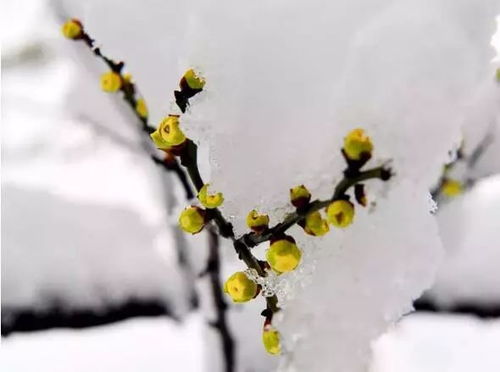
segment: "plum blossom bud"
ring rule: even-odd
[[[194,90],[202,90],[206,83],[204,79],[198,75],[198,74],[195,70],[191,68],[185,72],[181,80],[181,81],[180,85],[182,89],[184,83],[190,88]]]
[[[256,283],[248,278],[244,272],[236,272],[227,279],[224,285],[224,292],[230,296],[234,303],[241,303],[246,302],[252,299],[256,296],[258,292],[258,288]]]
[[[198,194],[198,198],[201,203],[205,208],[212,209],[219,207],[223,202],[224,200],[223,194],[219,192],[214,194],[209,194],[208,192],[208,188],[209,184],[205,184],[201,189]]]
[[[269,216],[265,214],[260,214],[255,210],[251,210],[247,216],[246,221],[248,227],[253,231],[257,233],[260,233],[267,229],[269,224]]]
[[[272,241],[269,248],[266,253],[266,259],[272,269],[279,273],[289,272],[294,270],[300,262],[302,254],[300,250],[295,243],[295,240],[289,236],[285,236],[285,237]]]
[[[302,208],[306,206],[309,202],[311,198],[311,195],[307,188],[303,185],[300,185],[290,189],[290,198],[292,205],[293,205],[297,208]]]
[[[328,221],[322,218],[320,211],[315,211],[307,214],[305,218],[304,231],[308,234],[314,236],[320,236],[324,235],[329,232],[329,228]]]
[[[175,115],[170,115],[161,121],[159,127],[150,135],[156,147],[163,150],[167,150],[175,146],[179,146],[185,142],[186,138],[183,132],[179,127],[179,117]]]
[[[344,145],[343,149],[345,154],[348,159],[353,160],[360,160],[363,158],[370,158],[373,150],[373,145],[370,138],[365,133],[363,129],[357,128],[348,133],[348,134],[344,139]]]
[[[122,80],[121,75],[113,71],[108,72],[101,75],[101,87],[103,91],[112,93],[113,92],[117,92],[122,86]]]
[[[83,34],[83,27],[80,21],[76,19],[71,19],[64,23],[61,29],[62,34],[67,38],[75,40],[80,38]]]
[[[181,229],[188,233],[195,234],[201,231],[206,224],[205,215],[205,211],[198,207],[194,206],[190,206],[183,210],[179,218],[179,225]]]
[[[265,348],[268,353],[274,355],[278,355],[281,353],[280,336],[279,332],[273,327],[267,324],[264,328],[263,333],[262,340]]]
[[[340,199],[332,202],[327,208],[327,217],[329,222],[334,226],[343,228],[348,226],[352,223],[354,216],[354,206],[350,201]]]

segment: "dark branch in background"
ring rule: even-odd
[[[177,176],[182,185],[186,195],[186,199],[189,200],[193,199],[195,196],[188,179],[185,173],[179,165],[178,161],[171,162],[168,160],[162,160],[155,156],[152,156],[153,161],[158,165],[168,171],[174,172]]]
[[[205,273],[210,277],[211,289],[215,307],[217,310],[216,319],[209,324],[218,331],[221,339],[222,347],[224,351],[225,371],[230,372],[234,371],[235,361],[235,343],[230,331],[226,314],[228,306],[221,290],[222,286],[220,264],[220,244],[218,234],[213,230],[208,231],[209,247],[209,256]]]
[[[104,311],[98,311],[91,309],[84,309],[68,311],[60,310],[64,308],[63,304],[59,301],[54,300],[53,305],[43,310],[36,311],[26,308],[2,306],[2,321],[1,334],[4,338],[14,332],[27,332],[40,331],[55,328],[64,328],[79,329],[94,326],[104,325],[133,317],[156,316],[161,316],[168,315],[175,318],[166,305],[158,301],[149,301],[142,299],[140,300],[131,300],[117,305],[113,304],[109,304]]]
[[[445,314],[460,314],[473,316],[484,319],[500,318],[500,303],[495,303],[479,305],[474,303],[460,302],[450,307],[442,308],[437,306],[431,301],[421,297],[420,299],[416,300],[413,305],[416,311],[423,312],[429,312]]]

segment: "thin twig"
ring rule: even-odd
[[[121,85],[120,91],[123,92],[123,97],[125,101],[130,107],[136,117],[142,124],[142,130],[149,135],[156,129],[148,124],[148,118],[140,115],[139,114],[136,109],[137,103],[136,94],[139,92],[136,86],[133,82],[129,82]],[[102,53],[100,48],[95,46],[95,42],[85,30],[82,30],[82,34],[79,40],[83,41],[86,46],[114,72],[120,74],[120,75],[124,81],[122,71],[124,66],[124,62],[116,62]],[[156,164],[161,166],[166,170],[172,171],[176,173],[184,189],[187,198],[191,200],[194,196],[194,193],[188,181],[185,173],[178,163],[177,159],[172,159],[171,163],[175,162],[176,164],[167,164],[153,154],[152,159]]]
[[[220,271],[220,246],[219,235],[213,230],[208,230],[209,248],[209,256],[207,266],[207,274],[209,274],[213,300],[216,308],[216,320],[210,324],[217,330],[220,336],[222,345],[226,372],[233,372],[235,363],[235,343],[228,325],[227,316],[227,311],[228,306],[221,290],[222,286]]]
[[[319,210],[328,206],[333,201],[340,198],[351,187],[360,182],[370,179],[375,179],[386,180],[391,176],[390,171],[385,166],[381,166],[365,171],[359,172],[358,174],[351,177],[346,175],[339,183],[336,187],[333,195],[331,199],[322,201],[318,200],[311,202],[305,209],[296,211],[288,215],[283,222],[279,223],[269,230],[262,234],[249,233],[242,236],[237,240],[244,242],[247,247],[254,247],[263,242],[268,241],[274,236],[281,235],[286,232],[289,228],[303,220],[307,214]]]

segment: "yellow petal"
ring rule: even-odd
[[[179,117],[175,115],[170,115],[161,121],[159,126],[158,131],[163,141],[170,146],[177,146],[183,143],[186,139],[186,137],[182,131],[179,126]]]
[[[198,198],[203,206],[210,209],[216,208],[220,206],[223,202],[224,200],[223,194],[219,192],[214,194],[208,194],[208,188],[209,184],[205,184],[201,189],[199,193],[198,194]]]
[[[248,227],[252,229],[257,228],[267,227],[269,223],[269,216],[265,214],[260,214],[255,210],[251,210],[247,216],[246,221]]]
[[[158,129],[157,130],[152,133],[151,133],[150,137],[151,137],[154,143],[157,148],[163,150],[167,150],[171,148],[171,147],[168,142],[165,141],[161,135]]]
[[[202,89],[205,85],[205,80],[198,75],[193,69],[188,69],[185,73],[183,77],[190,88],[195,90]]]

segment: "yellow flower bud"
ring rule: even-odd
[[[67,38],[72,39],[77,39],[81,37],[83,32],[83,27],[80,21],[76,19],[71,19],[64,23],[61,29],[62,34]]]
[[[365,153],[365,156],[371,156],[373,145],[370,138],[365,133],[363,129],[357,128],[348,133],[344,140],[344,151],[347,157],[352,160],[360,160]]]
[[[292,237],[287,237],[272,242],[269,248],[266,253],[266,257],[267,261],[273,270],[279,273],[289,272],[293,270],[297,267],[300,262],[302,254]]]
[[[205,80],[198,75],[193,69],[188,69],[183,76],[183,80],[184,78],[189,88],[196,90],[202,89],[205,85]]]
[[[500,82],[500,68],[497,68],[496,71],[496,78],[497,82]]]
[[[268,228],[269,220],[269,216],[265,214],[260,214],[255,210],[251,210],[247,216],[246,220],[247,226],[255,232],[259,233]]]
[[[198,207],[194,206],[190,206],[183,210],[179,218],[179,224],[182,229],[187,232],[193,234],[200,232],[203,228],[205,224],[205,211]]]
[[[321,213],[317,211],[306,214],[305,221],[304,230],[307,234],[315,236],[320,236],[324,235],[329,232],[329,226],[327,220],[322,218]]]
[[[101,87],[103,91],[108,92],[115,92],[119,90],[121,88],[122,84],[122,80],[121,76],[118,73],[111,71],[108,72],[101,75]]]
[[[135,109],[138,115],[142,118],[147,118],[148,116],[148,110],[144,99],[142,98],[141,98],[137,100]]]
[[[326,211],[328,220],[334,226],[343,228],[348,226],[352,223],[354,216],[354,205],[350,202],[346,200],[335,200],[328,206]]]
[[[156,131],[154,131],[151,135],[152,140],[159,149],[166,150],[174,146],[182,145],[186,139],[185,135],[179,127],[179,117],[174,115],[170,115],[162,121]]]
[[[443,194],[448,197],[453,197],[457,196],[462,193],[463,189],[462,185],[459,181],[451,179],[446,179],[443,183],[441,189]]]
[[[228,294],[232,298],[233,302],[239,303],[246,302],[252,299],[256,296],[258,289],[257,284],[248,278],[244,272],[236,272],[227,279],[224,285],[224,292]]]
[[[217,208],[218,207],[223,203],[224,199],[223,194],[219,192],[214,194],[208,194],[208,188],[209,184],[205,184],[201,189],[198,194],[197,196],[199,200],[203,206],[209,209]]]
[[[278,355],[281,353],[280,336],[279,332],[273,327],[269,326],[264,328],[262,339],[265,348],[268,353],[274,355]]]
[[[290,196],[291,202],[295,207],[300,208],[306,206],[309,202],[311,198],[311,195],[307,188],[303,185],[301,185],[290,189]]]

